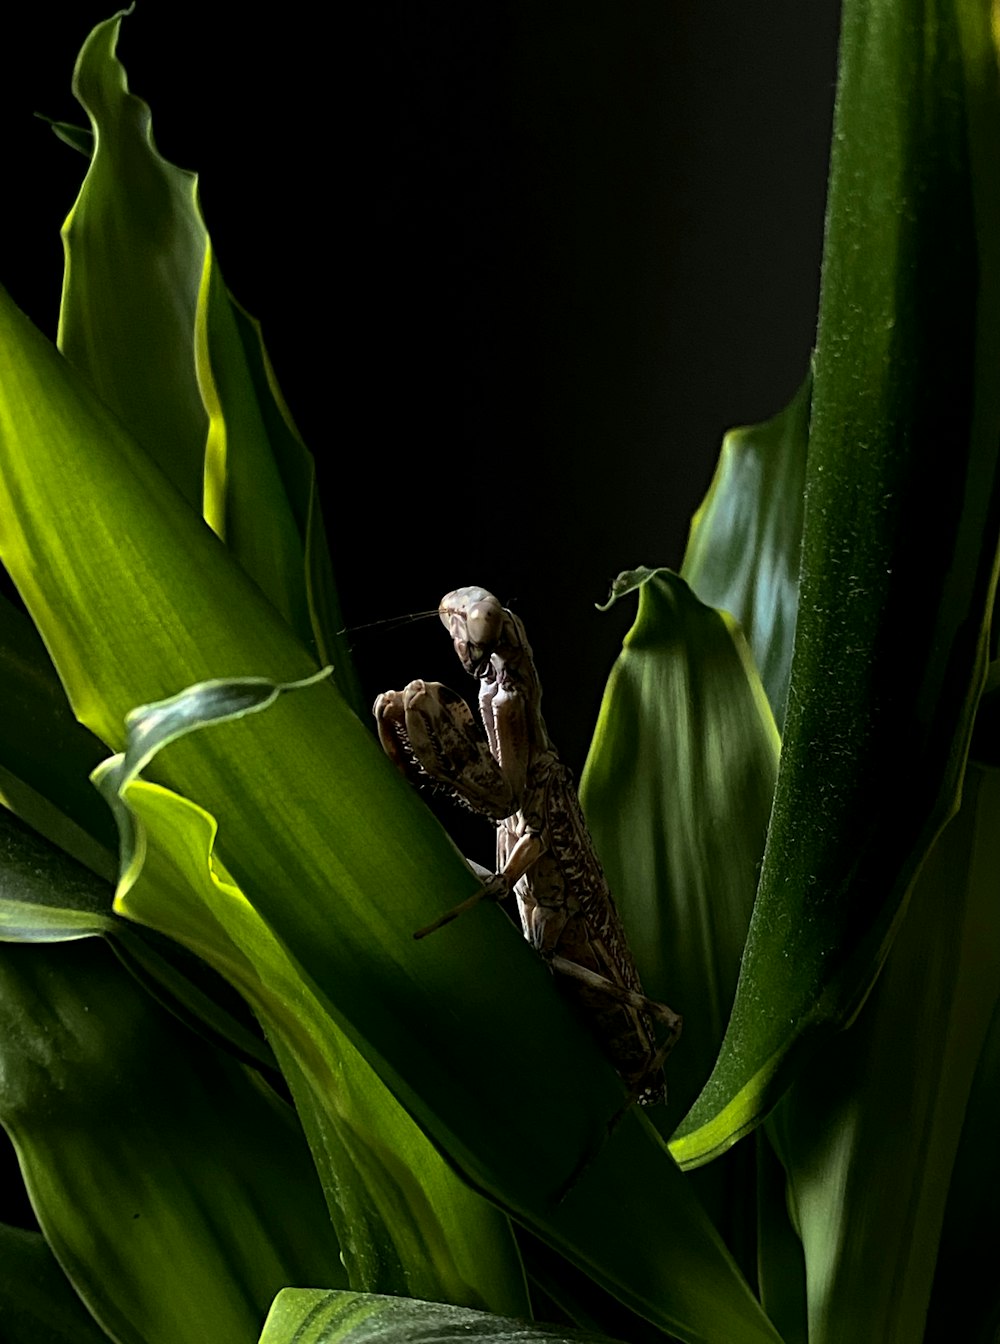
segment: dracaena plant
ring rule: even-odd
[[[73,85],[91,126],[55,128],[90,161],[70,220],[58,350],[0,297],[0,552],[21,599],[0,606],[3,887],[0,896],[0,1118],[13,1142],[38,1227],[1,1226],[0,1319],[10,1340],[160,1342],[590,1338],[755,1344],[994,1339],[1000,1300],[981,1227],[997,1222],[1000,787],[990,629],[1000,501],[1000,108],[996,31],[987,0],[846,0],[820,312],[810,376],[790,407],[767,424],[730,434],[680,569],[627,573],[613,595],[639,608],[608,686],[580,790],[648,994],[683,1008],[686,1035],[669,1063],[670,1108],[620,1111],[622,1085],[509,919],[486,907],[417,944],[409,934],[476,891],[478,880],[373,740],[344,645],[311,464],[277,388],[256,325],[225,290],[191,177],[162,159],[115,53],[121,15],[95,28],[82,49]]]

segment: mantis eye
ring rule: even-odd
[[[497,641],[502,621],[502,609],[495,598],[490,601],[479,601],[472,605],[467,612],[466,623],[469,643],[480,648],[492,647]]]

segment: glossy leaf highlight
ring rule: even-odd
[[[497,1344],[617,1344],[609,1337],[487,1315],[465,1309],[395,1297],[289,1288],[277,1296],[258,1344],[436,1344],[447,1339],[487,1340]]]

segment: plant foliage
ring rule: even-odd
[[[623,1115],[621,1083],[509,919],[488,907],[417,944],[409,933],[474,892],[478,882],[431,814],[386,762],[370,730],[344,639],[311,461],[278,390],[257,325],[227,293],[198,204],[196,179],[163,159],[115,52],[122,13],[99,25],[83,44],[73,84],[90,126],[55,128],[88,162],[65,232],[67,263],[57,349],[0,293],[0,554],[21,601],[0,600],[0,674],[8,708],[0,728],[0,1118],[15,1147],[36,1227],[1,1225],[0,1327],[10,1339],[148,1344],[469,1339],[777,1344],[943,1340],[960,1304],[985,1344],[1000,1321],[1000,1295],[969,1237],[973,1219],[995,1220],[1000,802],[991,717],[997,674],[991,631],[1000,518],[1000,61],[988,0],[845,0],[820,318],[809,378],[784,413],[728,436],[681,569],[624,573],[611,596],[639,607],[608,685],[580,790],[648,991],[684,1012],[687,1033],[670,1066],[670,1108]]]

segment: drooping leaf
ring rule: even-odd
[[[346,1292],[288,1288],[277,1295],[258,1344],[344,1344],[443,1344],[446,1339],[488,1340],[496,1344],[617,1344],[610,1337],[510,1319],[450,1306],[396,1297]]]
[[[101,1325],[120,1344],[198,1344],[206,1339],[239,1344],[254,1335],[276,1290],[289,1282],[335,1282],[341,1274],[339,1254],[311,1161],[292,1112],[225,1056],[204,1045],[157,1007],[97,939],[54,945],[0,945],[0,1119],[13,1140],[39,1224],[64,1271]]]
[[[632,1113],[605,1144],[607,1121],[621,1106],[621,1083],[518,933],[500,911],[486,908],[418,944],[409,932],[474,892],[477,883],[453,847],[333,688],[323,683],[249,720],[226,724],[169,746],[156,761],[157,777],[219,820],[218,855],[250,902],[333,1007],[339,1025],[430,1137],[470,1179],[640,1312],[682,1337],[697,1338],[714,1327],[733,1344],[776,1339],[739,1273],[650,1126]],[[120,746],[126,711],[211,678],[265,674],[277,681],[296,681],[316,671],[300,643],[214,537],[164,482],[157,468],[9,301],[0,296],[0,332],[9,352],[0,399],[0,551],[49,647],[77,714],[112,747]],[[587,1155],[597,1155],[566,1203],[553,1208],[553,1197]],[[533,1116],[532,1143],[520,1141],[525,1105]]]
[[[0,812],[5,867],[0,876],[0,939],[7,941],[56,941],[99,933],[113,936],[116,953],[180,1015],[267,1070],[275,1064],[239,1001],[209,971],[181,953],[178,947],[112,916],[113,881],[117,868],[115,825],[110,812],[91,784],[88,776],[105,754],[105,747],[74,718],[45,648],[28,619],[8,601],[0,599],[0,687],[7,710],[0,721],[0,802],[30,825],[31,831]]]
[[[133,818],[124,834],[138,837],[132,852],[124,852],[116,909],[177,939],[228,978],[253,1007],[277,1053],[310,1144],[338,1233],[351,1286],[369,1291],[425,1297],[526,1315],[528,1308],[520,1262],[507,1219],[459,1180],[336,1024],[332,1011],[212,855],[216,826],[205,812],[164,789],[136,781],[127,759],[117,757],[99,772],[102,791]],[[220,688],[205,688],[206,722],[219,712]],[[232,686],[233,700],[245,706],[247,687]],[[188,696],[192,706],[200,695],[197,687]]]
[[[108,1336],[98,1325],[70,1284],[41,1234],[0,1224],[0,1336],[6,1344],[110,1344]]]
[[[704,604],[728,612],[738,620],[752,651],[779,730],[784,720],[798,602],[799,574],[811,387],[810,375],[786,409],[765,423],[733,430],[725,436],[715,475],[705,499],[693,517],[681,574]]]
[[[879,980],[851,1028],[825,1047],[799,1076],[770,1119],[767,1127],[788,1174],[789,1199],[803,1243],[809,1288],[809,1344],[846,1344],[864,1336],[893,1344],[922,1338],[950,1179],[977,1064],[1000,997],[1000,905],[997,901],[997,875],[1000,870],[1000,772],[969,766],[961,808],[940,836],[919,875],[904,919]]]
[[[807,470],[800,598],[780,771],[760,886],[730,1025],[714,1074],[679,1131],[684,1163],[705,1162],[752,1128],[775,1102],[811,1050],[856,1014],[890,945],[917,868],[955,805],[986,661],[999,509],[1000,379],[1000,194],[990,187],[1000,155],[1000,97],[996,44],[985,5],[925,4],[917,14],[889,0],[849,0],[845,8]]]
[[[131,813],[119,803],[121,792],[163,748],[198,728],[240,719],[249,714],[259,713],[274,704],[281,695],[317,684],[329,675],[330,668],[293,681],[276,683],[260,676],[209,680],[153,704],[138,706],[126,715],[127,746],[125,752],[109,761],[96,773],[95,781],[115,816],[121,837],[122,875],[126,881],[133,880],[145,859],[142,833],[132,836],[130,827]]]
[[[113,887],[0,808],[0,942],[58,942],[96,935],[107,936],[119,958],[169,1010],[199,1033],[265,1071],[276,1071],[275,1061],[242,1000],[204,964],[196,960],[175,943],[118,917],[112,912]]]

